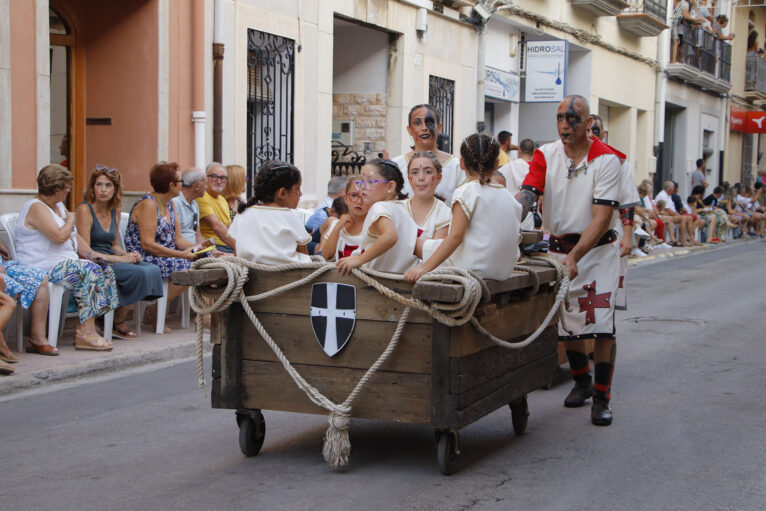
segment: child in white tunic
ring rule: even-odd
[[[407,130],[413,140],[412,150],[405,154],[393,158],[403,176],[407,176],[409,163],[414,153],[430,151],[436,155],[442,166],[442,172],[443,178],[437,186],[435,194],[449,205],[454,189],[467,180],[466,176],[459,164],[459,160],[452,155],[437,148],[437,141],[442,129],[441,115],[438,109],[431,105],[421,104],[413,107],[409,112]],[[404,196],[412,196],[412,189],[409,182],[405,180],[403,190]]]
[[[402,199],[403,177],[396,164],[388,160],[374,159],[365,164],[362,169],[361,178],[355,182],[359,190],[363,192],[363,200],[372,205],[364,221],[361,245],[352,255],[337,262],[338,271],[347,275],[352,269],[363,265],[378,271],[401,274],[416,265],[418,260],[414,253],[417,236],[417,226],[408,212]]]
[[[240,206],[240,210],[229,228],[229,235],[236,240],[236,255],[260,264],[280,265],[292,263],[310,262],[306,245],[311,239],[300,217],[293,211],[297,206],[301,196],[301,172],[289,163],[278,161],[271,161],[263,164],[254,181],[255,194],[246,205]]]
[[[447,234],[451,217],[450,208],[434,196],[435,189],[442,179],[442,168],[437,156],[431,151],[419,153],[415,153],[410,160],[408,170],[408,178],[412,191],[412,196],[405,200],[406,207],[418,227],[418,237],[425,239],[443,239]]]
[[[461,164],[470,180],[456,189],[452,201],[452,221],[447,237],[443,240],[425,240],[422,245],[423,263],[405,273],[405,279],[414,283],[424,274],[441,265],[456,266],[475,272],[485,279],[504,280],[510,277],[519,255],[519,246],[521,206],[503,186],[491,183],[491,177],[497,167],[497,158],[500,148],[496,141],[485,135],[474,134],[466,138],[461,147]]]
[[[350,256],[361,244],[364,222],[370,206],[370,202],[363,200],[362,192],[356,190],[355,180],[359,180],[359,176],[350,176],[347,181],[345,199],[349,212],[341,216],[337,223],[323,236],[327,237],[322,241],[322,254],[325,260],[339,260]]]

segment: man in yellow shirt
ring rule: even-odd
[[[233,253],[235,248],[235,240],[228,235],[228,228],[231,223],[229,204],[222,194],[228,178],[226,169],[219,163],[213,162],[206,168],[207,180],[207,190],[203,197],[195,199],[199,207],[200,223],[200,230],[202,237],[206,239],[210,238],[214,239],[218,250],[228,253]]]
[[[501,149],[498,156],[498,169],[509,163],[510,159],[507,153],[514,150],[518,151],[519,147],[511,144],[512,134],[507,131],[502,131],[497,135],[497,140],[500,145]]]

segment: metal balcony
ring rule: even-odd
[[[572,5],[582,9],[586,10],[595,16],[615,16],[630,6],[630,3],[624,0],[570,0]]]
[[[699,25],[693,26],[688,21],[682,20],[678,31],[683,35],[683,42],[679,49],[679,62],[668,64],[666,71],[669,76],[697,86],[703,89],[718,93],[727,93],[731,87],[731,44],[720,40],[713,34],[703,29]]]
[[[746,57],[745,96],[751,100],[762,100],[766,99],[766,60],[756,54],[748,53]]]
[[[656,0],[632,0],[630,6],[617,15],[618,24],[622,29],[632,33],[640,37],[651,37],[659,35],[664,29],[670,28],[665,24],[666,18],[666,3]]]

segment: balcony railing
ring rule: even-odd
[[[667,66],[668,75],[675,77],[694,84],[700,87],[721,93],[726,92],[731,88],[731,45],[724,41],[719,40],[715,34],[705,30],[699,25],[694,25],[686,20],[682,20],[679,24],[679,32],[682,41],[678,51],[678,62],[672,63]]]
[[[656,36],[669,27],[665,24],[667,11],[666,3],[661,0],[631,0],[630,6],[624,10],[616,17],[621,28],[640,37]]]
[[[745,89],[746,92],[752,92],[766,96],[766,60],[756,54],[750,53],[746,56],[746,66]]]

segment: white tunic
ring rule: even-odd
[[[629,209],[641,204],[641,199],[639,195],[634,181],[633,168],[631,164],[624,158],[621,168],[619,210]],[[627,293],[625,285],[625,280],[628,269],[628,255],[620,257],[618,284],[615,294],[615,308],[619,310],[627,310]],[[619,211],[615,211],[615,228],[618,233],[618,243],[622,240],[624,232],[621,219],[619,216]]]
[[[529,170],[529,163],[525,160],[521,158],[513,160],[499,169],[499,172],[506,178],[506,187],[514,197],[521,189],[521,186]]]
[[[41,203],[49,213],[59,228],[67,223],[61,215],[66,215],[66,207],[60,202],[55,205],[58,211],[58,215],[40,200],[35,198],[30,200],[22,206],[19,214],[15,237],[16,257],[19,263],[49,272],[59,263],[67,259],[79,260],[77,250],[76,227],[72,232],[69,239],[62,243],[53,242],[38,230],[29,229],[24,225],[30,208],[34,203]]]
[[[510,193],[502,185],[490,184],[483,185],[476,181],[469,181],[456,189],[453,195],[453,206],[458,203],[469,219],[469,224],[463,238],[462,242],[441,266],[455,266],[476,272],[484,279],[505,280],[511,276],[514,267],[519,257],[519,247],[521,206]],[[423,259],[427,260],[443,240],[432,240],[424,242],[423,251]]]
[[[411,199],[406,199],[405,202],[407,210],[417,225],[418,227],[418,236],[427,239],[433,239],[435,232],[440,229],[450,224],[451,220],[451,211],[447,205],[437,198],[434,198],[432,207],[426,217],[422,224],[418,224],[414,217],[411,205]]]
[[[453,191],[463,183],[467,181],[465,173],[460,167],[459,159],[453,156],[447,162],[442,165],[442,181],[436,186],[435,194],[444,199],[446,204],[450,204]],[[408,176],[408,160],[405,155],[401,155],[391,160],[397,164],[404,178],[404,186],[402,191],[410,197],[412,196],[412,191]]]
[[[290,208],[262,206],[255,205],[250,207],[235,217],[228,231],[229,235],[236,240],[236,251],[238,256],[261,264],[279,265],[300,262],[310,262],[310,256],[297,252],[297,245],[306,245],[312,238],[307,232],[300,217]]]
[[[344,227],[339,233],[335,250],[335,261],[350,256],[360,246],[364,231],[360,231],[360,233],[356,235],[349,234]],[[335,223],[330,233],[339,225]]]
[[[415,245],[417,238],[417,226],[407,211],[403,201],[383,201],[375,203],[370,209],[364,221],[360,247],[355,250],[352,255],[359,255],[370,248],[377,240],[377,236],[369,232],[371,225],[381,217],[387,217],[393,222],[398,238],[396,244],[387,251],[366,264],[365,266],[378,271],[402,274],[417,264],[418,260],[414,254]]]
[[[592,205],[597,204],[617,207],[619,203],[622,166],[619,159],[608,146],[597,140],[593,141],[588,156],[574,167],[582,169],[568,179],[568,169],[572,161],[566,156],[562,142],[558,140],[542,146],[536,151],[523,187],[530,187],[543,194],[543,225],[552,235],[581,234],[592,221]],[[619,282],[619,261],[617,244],[613,242],[592,248],[578,263],[578,276],[571,281],[563,314],[568,331],[559,322],[559,337],[564,340],[595,338],[614,338],[614,294]],[[567,254],[551,252],[562,261]]]

